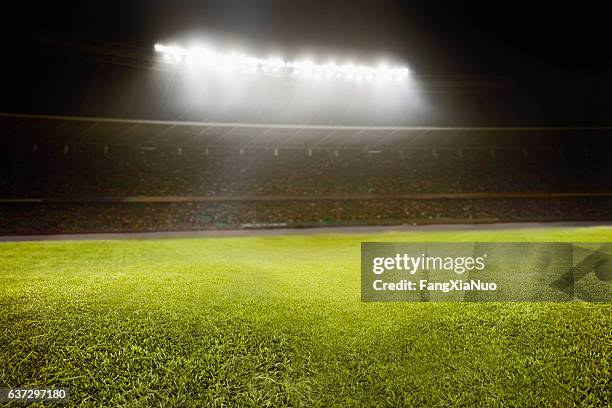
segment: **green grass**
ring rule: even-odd
[[[612,228],[398,233],[367,235],[324,235],[228,238],[22,243],[0,243],[0,386],[69,386],[73,401],[84,406],[389,406],[611,406],[612,303],[360,303],[360,241],[612,241]]]

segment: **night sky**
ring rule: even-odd
[[[175,1],[143,0],[128,1],[45,2],[44,6],[24,1],[17,9],[4,8],[3,45],[5,58],[2,66],[5,90],[1,106],[3,111],[46,111],[51,103],[35,103],[32,99],[47,100],[56,89],[51,85],[47,92],[44,84],[51,81],[59,68],[45,61],[44,38],[76,42],[93,40],[133,45],[149,49],[158,41],[200,34],[220,45],[229,47],[238,45],[254,54],[274,51],[286,56],[302,52],[310,52],[315,55],[355,56],[368,61],[386,55],[404,61],[419,75],[426,77],[467,77],[477,80],[500,78],[513,84],[513,94],[504,96],[512,100],[518,94],[517,101],[510,109],[520,109],[521,100],[531,101],[535,107],[529,119],[538,122],[537,106],[555,104],[542,112],[541,123],[611,124],[608,97],[612,88],[611,74],[612,4],[608,2],[570,2],[412,1],[305,1],[259,0]],[[85,84],[89,74],[80,74],[76,63],[70,67],[71,85]],[[33,76],[49,76],[46,81],[36,80],[36,94],[26,82]],[[63,96],[56,96],[51,110],[62,113]],[[67,111],[79,113],[69,95],[65,100]]]

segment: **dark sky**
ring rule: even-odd
[[[21,1],[17,8],[2,7],[5,55],[14,57],[8,65],[5,59],[2,69],[4,79],[33,74],[32,66],[40,63],[40,54],[22,51],[21,46],[38,47],[32,39],[49,38],[76,41],[97,40],[134,45],[150,49],[155,42],[199,33],[220,46],[239,46],[253,53],[280,52],[285,56],[303,52],[324,56],[356,56],[365,60],[388,56],[404,61],[420,76],[498,77],[514,79],[518,92],[528,88],[520,98],[537,101],[539,96],[546,96],[541,104],[564,103],[547,114],[557,117],[582,109],[576,122],[590,122],[586,117],[593,112],[593,122],[600,123],[609,116],[608,96],[612,88],[611,74],[612,2],[512,1],[444,1],[350,0],[336,1],[304,0],[224,0],[174,1],[166,0],[89,1],[35,2]],[[14,100],[17,80],[12,82],[13,92],[4,93]],[[4,100],[1,108],[10,110],[10,103]],[[18,110],[28,110],[27,104],[21,103]]]
[[[338,1],[256,0],[172,1],[168,0],[92,1],[23,3],[20,9],[3,14],[9,23],[9,34],[16,40],[35,33],[78,39],[86,38],[127,43],[148,47],[158,40],[195,32],[202,32],[213,38],[245,45],[250,48],[273,47],[289,52],[307,47],[319,52],[362,53],[366,56],[386,53],[404,59],[420,73],[452,75],[529,75],[610,73],[610,41],[612,37],[612,2],[478,1],[436,1],[348,0]]]

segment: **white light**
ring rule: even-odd
[[[302,75],[306,77],[311,77],[315,74],[314,73],[315,64],[308,60],[303,60],[305,61],[298,61],[293,63],[294,68],[294,72],[298,72],[300,76],[301,75]]]
[[[323,64],[317,64],[310,60],[294,61],[286,61],[279,57],[271,57],[263,59],[247,56],[234,52],[227,54],[220,53],[200,47],[193,47],[188,49],[173,45],[166,45],[158,43],[154,45],[154,50],[161,55],[162,61],[173,64],[179,64],[183,63],[191,67],[200,66],[221,70],[225,72],[232,72],[239,71],[245,73],[253,73],[259,70],[265,73],[318,79],[323,78],[327,79],[336,78],[360,82],[385,81],[391,81],[404,84],[410,75],[409,69],[405,67],[393,67],[383,64],[376,67],[359,65],[355,65],[351,63],[340,65],[330,62]]]
[[[250,57],[246,57],[244,61],[244,68],[249,72],[256,72],[257,70],[258,64],[258,60],[255,58]]]
[[[276,73],[280,72],[280,70],[286,68],[286,64],[282,59],[275,57],[271,58],[269,58],[265,60],[262,60],[261,65],[262,63],[262,69],[267,72],[267,71],[271,72]]]
[[[337,73],[338,69],[338,67],[333,63],[328,63],[323,66],[323,72],[326,79],[330,79],[331,78]]]

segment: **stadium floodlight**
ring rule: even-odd
[[[300,77],[312,79],[341,79],[358,82],[379,82],[406,83],[411,71],[406,67],[390,67],[386,65],[374,66],[355,65],[351,63],[339,65],[333,62],[329,62],[322,64],[316,63],[309,60],[286,61],[279,57],[260,58],[234,53],[222,53],[199,47],[185,48],[173,45],[155,44],[154,50],[161,55],[161,62],[179,65],[183,64],[193,67],[200,67],[219,70],[225,72],[233,72],[252,73],[259,72],[263,74],[296,78]]]

